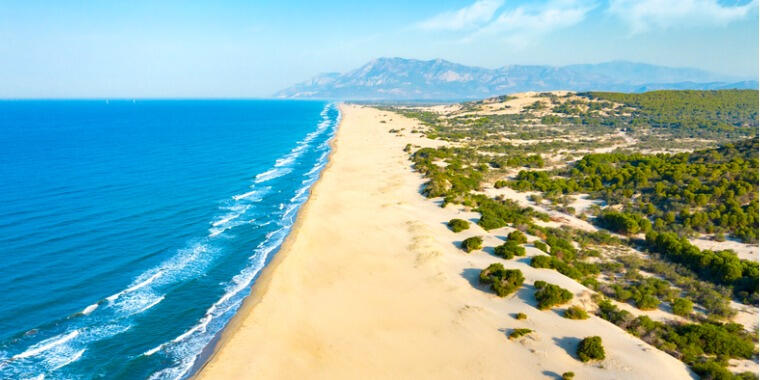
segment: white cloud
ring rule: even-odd
[[[503,4],[505,0],[479,0],[468,6],[455,11],[441,13],[427,20],[418,23],[417,27],[428,30],[447,30],[454,31],[473,28],[483,24],[492,19],[495,13]]]
[[[555,0],[539,5],[521,6],[501,13],[498,17],[469,36],[468,40],[483,36],[501,36],[509,43],[518,47],[526,45],[536,38],[558,29],[566,28],[577,24],[583,21],[588,13],[596,6],[592,3],[570,0]]]
[[[757,6],[757,0],[753,0],[745,5],[720,5],[717,0],[611,0],[608,12],[627,22],[633,33],[641,33],[653,28],[660,28],[664,29],[676,27],[693,26],[722,26],[746,16]]]

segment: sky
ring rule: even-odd
[[[243,98],[266,97],[283,88],[325,72],[346,72],[380,56],[425,59],[441,58],[462,64],[493,68],[515,64],[559,65],[624,60],[682,67],[694,67],[754,80],[758,75],[758,0],[417,0],[351,1],[339,0],[303,1],[91,0],[0,0],[0,98]]]

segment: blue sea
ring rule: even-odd
[[[126,101],[0,101],[0,357],[0,378],[71,379],[176,379],[192,375],[215,338],[238,309],[261,270],[276,253],[325,164],[340,115],[335,104],[311,101],[188,101],[148,100]]]

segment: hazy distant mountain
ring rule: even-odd
[[[691,68],[674,68],[647,64],[619,61],[597,64],[584,64],[555,67],[536,65],[515,65],[494,69],[489,69],[458,64],[439,59],[426,61],[400,58],[378,58],[355,70],[343,74],[337,73],[323,74],[276,93],[275,97],[362,100],[452,100],[480,98],[517,92],[532,91],[565,90],[581,91],[596,90],[634,92],[662,89],[695,89],[758,88],[758,82],[753,80],[747,81]]]

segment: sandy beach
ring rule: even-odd
[[[478,214],[453,207],[442,208],[418,193],[423,179],[411,169],[404,147],[409,143],[426,147],[437,143],[408,134],[417,122],[388,112],[354,105],[342,105],[343,116],[329,164],[300,214],[298,222],[277,256],[254,285],[252,293],[223,334],[215,353],[196,377],[200,379],[274,379],[437,378],[448,379],[483,378],[539,379],[556,378],[571,370],[578,379],[685,379],[694,377],[684,363],[630,335],[614,325],[594,316],[586,320],[572,320],[561,317],[566,306],[542,312],[535,307],[533,281],[544,280],[561,286],[575,293],[573,304],[591,306],[590,290],[555,271],[529,267],[530,256],[544,254],[528,244],[528,257],[505,261],[481,250],[466,254],[457,245],[467,236],[482,235],[488,248],[500,243],[511,228],[485,231],[474,224],[469,230],[454,235],[444,224],[453,217],[475,219]],[[522,271],[527,281],[517,293],[501,299],[477,283],[479,271],[495,261]],[[598,363],[583,363],[574,356],[578,340],[595,334],[602,337],[608,358]],[[506,337],[515,328],[529,328],[535,332],[514,341]],[[527,313],[527,320],[516,320],[515,313]],[[400,129],[401,133],[388,133],[389,129]]]

